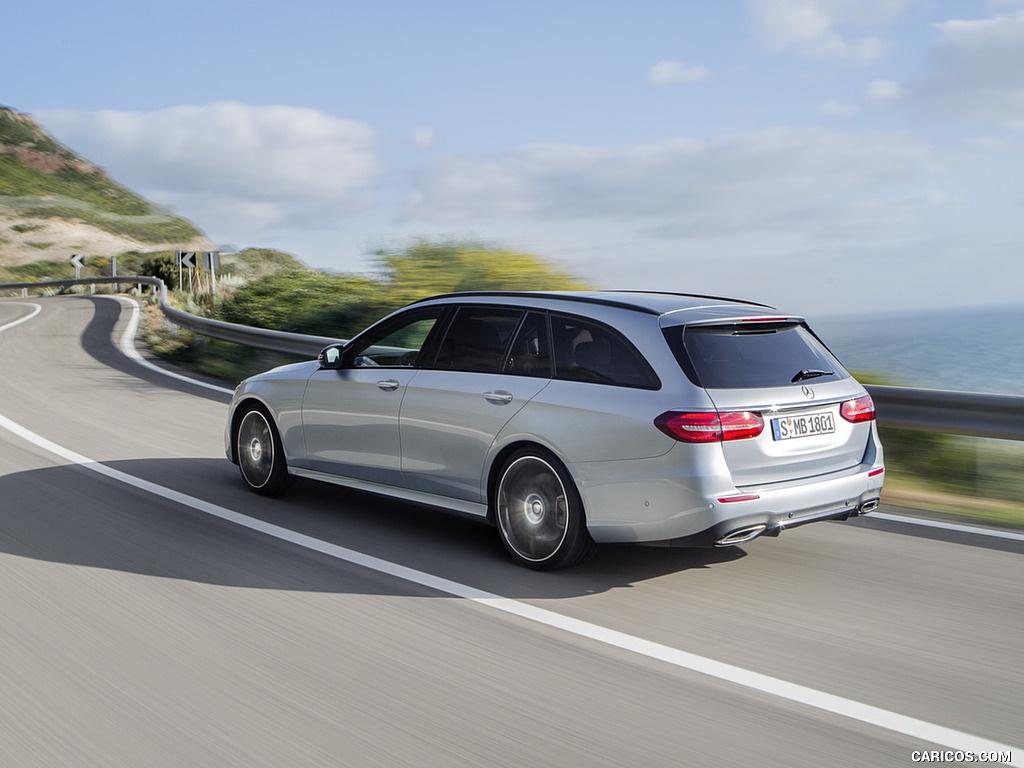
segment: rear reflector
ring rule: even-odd
[[[764,421],[759,413],[750,411],[726,412],[693,412],[667,411],[656,418],[653,423],[663,432],[674,439],[689,443],[708,443],[753,438],[761,434],[764,428]]]
[[[760,496],[756,494],[749,494],[745,495],[740,495],[717,498],[720,503],[731,503],[736,502],[751,501],[760,499]]]
[[[879,468],[868,473],[869,478],[870,477],[874,477],[882,474],[886,471],[885,470],[884,468]]]
[[[849,422],[854,423],[876,420],[874,403],[868,394],[854,400],[843,402],[840,407],[840,415]]]

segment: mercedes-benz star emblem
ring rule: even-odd
[[[814,391],[806,385],[802,387],[802,391],[805,397],[809,399],[814,399],[815,395]]]

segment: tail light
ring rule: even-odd
[[[849,422],[856,423],[875,420],[876,417],[874,404],[869,394],[862,397],[844,402],[840,405],[840,415]]]
[[[653,423],[663,432],[674,439],[689,443],[707,443],[754,438],[761,434],[765,422],[759,413],[750,411],[724,412],[693,412],[667,411],[656,418]]]

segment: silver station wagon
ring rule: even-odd
[[[282,491],[293,476],[320,480],[480,516],[493,523],[513,560],[544,571],[573,566],[591,554],[598,542],[664,542],[681,546],[729,546],[817,520],[844,519],[868,512],[878,505],[884,470],[872,400],[800,318],[751,302],[670,293],[602,291],[534,293],[459,293],[418,301],[381,320],[348,342],[326,347],[316,361],[283,366],[243,381],[233,395],[226,430],[226,452],[252,490],[269,495]]]

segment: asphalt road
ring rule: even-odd
[[[693,551],[607,545],[584,567],[543,575],[512,565],[491,528],[477,522],[303,480],[275,501],[249,493],[222,451],[227,395],[163,376],[126,357],[114,344],[129,320],[127,308],[112,298],[82,296],[0,301],[0,450],[0,766],[910,766],[918,751],[951,750],[947,729],[958,744],[1011,746],[1014,765],[1024,763],[1024,544],[871,522],[815,524],[736,549]],[[470,599],[423,574],[501,598]],[[695,672],[707,659],[726,664],[729,674]],[[871,716],[858,719],[842,701],[868,706]],[[352,563],[350,551],[380,559],[366,565]],[[664,659],[644,648],[668,648]],[[242,514],[235,522],[213,514]]]

